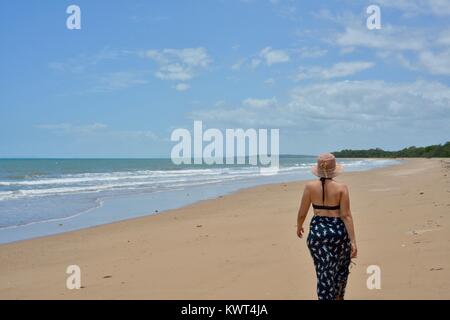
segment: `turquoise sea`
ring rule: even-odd
[[[258,167],[249,165],[174,165],[170,159],[0,159],[0,243],[10,242],[34,237],[48,235],[155,213],[185,205],[196,201],[215,197],[244,188],[269,183],[309,179],[314,178],[308,169],[315,163],[315,158],[306,156],[281,156],[279,173],[269,176],[261,175]],[[395,159],[339,159],[346,171],[365,170],[398,163]]]

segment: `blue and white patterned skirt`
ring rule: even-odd
[[[344,297],[345,289],[349,272],[351,248],[350,242],[345,225],[339,217],[316,216],[312,218],[310,225],[310,230],[307,239],[307,244],[314,261],[317,278],[317,292],[319,300],[333,300]]]

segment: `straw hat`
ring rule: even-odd
[[[328,178],[332,178],[336,176],[342,172],[342,165],[336,163],[336,159],[334,155],[330,153],[325,153],[320,155],[319,154],[317,161],[317,165],[311,168],[312,173],[317,176],[320,177]]]

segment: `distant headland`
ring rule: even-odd
[[[339,158],[384,158],[423,157],[427,158],[440,157],[450,157],[450,141],[448,141],[444,144],[434,145],[423,147],[418,147],[412,146],[396,151],[386,151],[380,148],[375,148],[364,150],[354,150],[346,149],[339,151],[333,152],[334,155]]]

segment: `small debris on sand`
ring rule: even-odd
[[[438,268],[431,268],[430,271],[439,271],[445,269],[441,267],[436,267]]]

